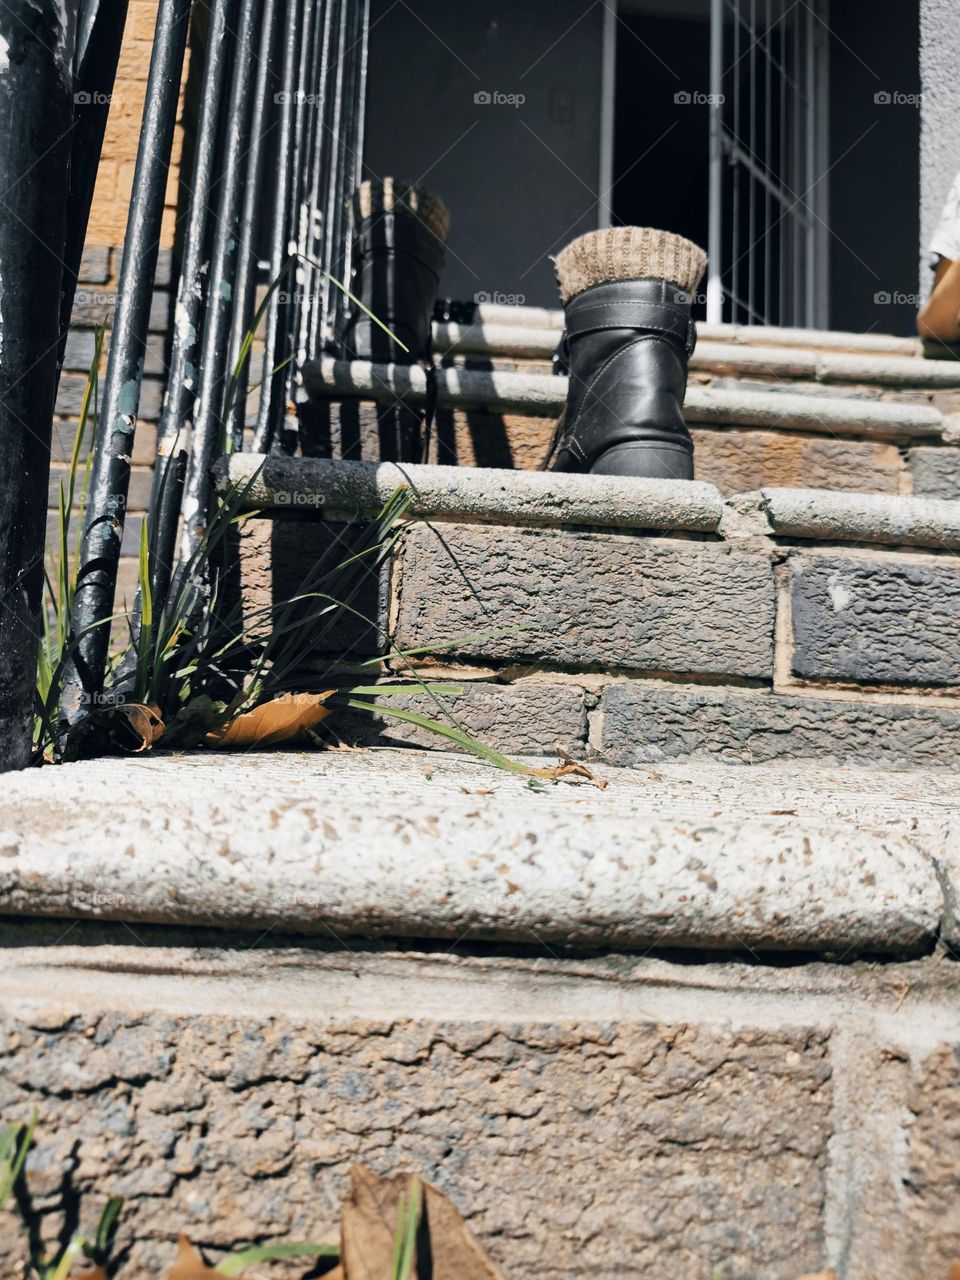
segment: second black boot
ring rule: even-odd
[[[350,304],[339,335],[339,343],[346,357],[382,363],[410,364],[429,359],[431,351],[431,321],[445,259],[445,247],[449,218],[442,200],[425,189],[388,178],[377,182],[365,182],[355,191],[350,208],[352,227],[350,291],[408,348],[405,352],[365,311]]]
[[[569,374],[567,401],[547,464],[557,471],[654,478],[693,479],[693,445],[681,413],[686,388],[688,359],[696,343],[690,303],[707,264],[703,249],[683,237],[649,228],[617,227],[586,234],[566,247],[554,261],[566,316],[561,358]]]
[[[441,200],[425,189],[388,178],[374,182],[366,181],[355,191],[350,204],[352,227],[350,288],[368,311],[350,303],[338,335],[338,344],[343,357],[380,363],[432,365],[432,316],[444,263],[449,216]],[[358,439],[356,447],[364,454],[374,452],[380,461],[425,462],[429,449],[429,426],[433,412],[429,401],[425,413],[419,406],[400,403],[378,410],[375,451]]]

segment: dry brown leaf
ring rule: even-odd
[[[558,746],[555,749],[560,761],[559,765],[543,768],[528,766],[526,771],[533,776],[553,780],[557,780],[569,777],[581,777],[591,782],[600,789],[606,789],[608,782],[594,774],[586,765],[576,761],[562,748]]]
[[[168,1274],[167,1280],[228,1280],[225,1276],[214,1268],[208,1267],[204,1262],[199,1252],[194,1248],[186,1237],[181,1234],[178,1239],[178,1252],[173,1267]]]
[[[960,1280],[960,1260],[953,1262],[949,1273],[948,1280]]]
[[[811,1273],[798,1277],[797,1280],[837,1280],[836,1273],[831,1270],[824,1270],[816,1273]]]
[[[158,706],[135,703],[120,703],[109,712],[111,718],[120,718],[124,732],[123,737],[117,738],[114,734],[114,741],[125,750],[135,753],[141,753],[150,749],[165,732],[165,726]],[[127,729],[132,733],[132,740],[123,741]]]
[[[222,728],[205,736],[205,744],[219,748],[236,748],[282,744],[294,741],[330,715],[330,709],[323,705],[336,691],[331,690],[321,693],[284,694],[238,716]]]
[[[351,1189],[343,1208],[341,1224],[341,1266],[344,1280],[381,1280],[391,1274],[398,1207],[401,1194],[408,1195],[413,1183],[413,1174],[403,1174],[382,1178],[364,1166],[355,1166],[351,1171]],[[503,1280],[502,1274],[489,1260],[469,1232],[458,1211],[449,1199],[430,1185],[420,1182],[424,1208],[421,1230],[426,1230],[429,1238],[432,1280]],[[417,1276],[416,1261],[410,1275]]]

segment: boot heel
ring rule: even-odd
[[[650,442],[625,442],[615,446],[602,453],[590,469],[590,474],[626,477],[689,480],[693,479],[693,456],[687,449],[664,442],[654,441]]]

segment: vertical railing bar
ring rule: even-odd
[[[779,83],[779,91],[780,105],[778,127],[779,135],[778,170],[782,184],[786,161],[786,80],[785,73],[787,54],[786,24],[782,19],[779,24],[780,54],[780,61],[782,68]],[[786,219],[781,219],[778,231],[778,321],[781,326],[785,325],[786,307],[786,278],[785,274],[787,227]]]
[[[210,468],[221,445],[231,312],[233,307],[244,167],[247,155],[252,103],[251,85],[262,0],[241,0],[235,55],[227,108],[227,128],[217,205],[205,317],[203,329],[195,419],[182,506],[181,554],[185,560],[198,550],[205,530],[210,492]]]
[[[731,166],[731,178],[733,185],[731,219],[731,293],[733,298],[731,319],[735,324],[738,320],[736,300],[739,296],[740,224],[740,184],[739,180],[740,166],[734,161]],[[740,83],[739,76],[736,72],[732,78],[733,108],[733,133],[735,143],[739,145],[740,137]],[[733,66],[740,67],[740,28],[742,20],[740,10],[741,0],[736,0],[735,6],[736,18],[733,29]]]
[[[815,182],[815,165],[814,138],[816,103],[814,94],[815,76],[814,60],[815,56],[814,39],[815,14],[810,7],[806,12],[807,40],[806,60],[805,149],[805,178],[804,182],[805,204],[809,214],[805,234],[806,238],[805,305],[807,327],[813,327],[816,323],[815,305],[819,264],[816,251],[817,233],[817,223],[813,215],[816,207],[816,197],[813,189]]]
[[[334,270],[337,240],[340,233],[341,224],[339,205],[340,184],[338,176],[341,159],[344,57],[345,48],[346,20],[345,10],[348,0],[338,0],[337,52],[333,67],[333,119],[331,125],[331,145],[328,160],[327,189],[325,199],[324,264],[329,272]],[[339,315],[339,308],[330,306],[333,286],[325,276],[323,284],[323,308],[326,325],[335,331],[335,322],[331,320],[331,311]]]
[[[723,263],[722,246],[723,156],[722,147],[723,113],[723,0],[711,0],[709,140],[707,321],[711,324],[721,323],[723,316]]]
[[[773,169],[773,132],[771,116],[772,107],[773,49],[769,44],[771,40],[772,0],[764,0],[764,30],[767,37],[768,50],[764,71],[763,144],[764,151],[763,162],[768,173],[780,173],[780,165]],[[771,324],[771,294],[772,248],[773,226],[771,218],[772,202],[771,190],[768,186],[764,189],[763,204],[763,324]]]
[[[82,0],[78,17],[74,70],[74,126],[71,137],[70,185],[67,208],[66,237],[63,258],[64,272],[61,290],[59,367],[63,359],[91,207],[127,14],[127,0]]]
[[[289,211],[291,196],[291,162],[294,124],[293,97],[297,78],[301,0],[287,0],[284,35],[279,119],[279,136],[276,155],[276,187],[270,225],[270,267],[271,283],[278,278],[289,256]],[[279,292],[276,288],[269,299],[265,320],[263,364],[258,412],[253,444],[254,452],[263,452],[269,449],[285,413],[286,370],[277,367],[286,356],[286,329]]]
[[[368,70],[369,0],[355,0],[359,33],[355,34],[353,46],[354,62],[353,86],[354,126],[351,135],[359,143],[352,151],[352,163],[348,164],[345,172],[343,208],[361,181],[363,169],[363,143],[365,128],[367,74]],[[349,281],[351,273],[353,239],[345,220],[344,231],[341,240],[343,256],[341,270],[343,280]]]
[[[259,59],[251,109],[250,140],[239,230],[234,287],[234,305],[228,351],[228,372],[232,378],[236,369],[233,406],[227,406],[229,445],[232,451],[240,451],[243,446],[252,355],[237,369],[241,351],[254,313],[259,258],[257,241],[264,186],[263,179],[266,139],[273,126],[268,98],[271,85],[275,80],[274,56],[277,34],[277,0],[264,0],[260,29]]]
[[[331,72],[330,63],[334,6],[331,0],[326,0],[324,7],[324,20],[318,85],[320,98],[316,115],[317,134],[312,152],[308,201],[310,220],[309,254],[311,258],[322,257],[325,228],[325,212],[320,206],[322,176],[326,171],[325,162],[330,150],[330,131],[325,121],[329,101],[328,82]],[[317,355],[322,342],[323,302],[325,279],[317,276],[316,268],[309,264],[307,277],[311,282],[306,333],[303,343],[305,355]]]
[[[793,171],[791,175],[791,188],[802,195],[803,189],[799,182],[802,172],[802,131],[803,127],[802,74],[803,48],[802,44],[803,16],[800,10],[795,17],[794,65],[793,70],[794,86],[794,142]],[[793,257],[793,325],[803,327],[805,322],[803,314],[801,281],[802,263],[801,226],[795,210],[792,219]]]
[[[748,229],[749,251],[747,267],[747,295],[751,309],[755,310],[756,296],[756,263],[757,257],[756,234],[756,213],[757,185],[752,168],[748,173],[749,208],[748,213]],[[750,155],[755,158],[757,151],[756,124],[756,0],[750,0],[750,23],[749,28],[751,44],[749,59],[750,91],[749,121]]]
[[[150,312],[162,222],[166,184],[177,114],[191,0],[169,0],[159,6],[121,268],[121,278],[88,491],[88,508],[79,559],[80,567],[70,627],[78,642],[64,672],[61,706],[62,727],[74,726],[88,711],[88,696],[102,689],[109,641],[109,621],[113,608]]]
[[[184,470],[177,456],[185,447],[196,395],[200,341],[207,296],[210,211],[208,205],[219,160],[218,136],[223,90],[235,41],[231,29],[236,11],[236,0],[213,0],[207,32],[200,107],[195,140],[195,155],[189,191],[189,211],[182,252],[166,387],[159,424],[150,503],[153,567],[152,592],[155,608],[161,608],[167,594],[175,556]]]
[[[316,109],[313,79],[315,64],[317,17],[317,4],[314,0],[304,6],[298,63],[291,175],[291,194],[288,229],[288,242],[302,255],[305,251],[305,192],[307,177],[307,158],[309,154],[309,123]],[[300,257],[290,275],[291,287],[284,313],[284,319],[288,331],[287,350],[297,355],[299,351],[300,319],[303,307],[303,292],[305,285],[305,265]],[[300,360],[295,358],[286,369],[286,400],[295,401],[299,379]]]

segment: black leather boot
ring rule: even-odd
[[[380,182],[364,182],[351,198],[352,239],[350,289],[381,324],[349,302],[338,337],[338,347],[343,358],[398,364],[423,363],[432,369],[432,316],[444,264],[448,214],[442,202],[428,191],[388,178]],[[427,460],[433,405],[429,403],[426,408],[400,403],[377,411],[376,457],[381,461],[418,462]],[[370,456],[358,437],[355,448]]]
[[[349,304],[338,341],[346,357],[386,363],[410,364],[430,360],[432,315],[444,263],[448,216],[440,199],[421,188],[410,187],[388,178],[381,183],[362,183],[351,203],[353,226],[350,291],[407,347],[406,351],[362,310]]]
[[[565,303],[565,329],[559,359],[569,373],[567,403],[556,432],[549,462],[556,471],[638,477],[693,479],[693,445],[681,412],[686,387],[688,359],[694,348],[696,334],[691,315],[691,298],[705,266],[705,254],[684,238],[644,228],[614,228],[582,236],[558,256],[556,266]]]

